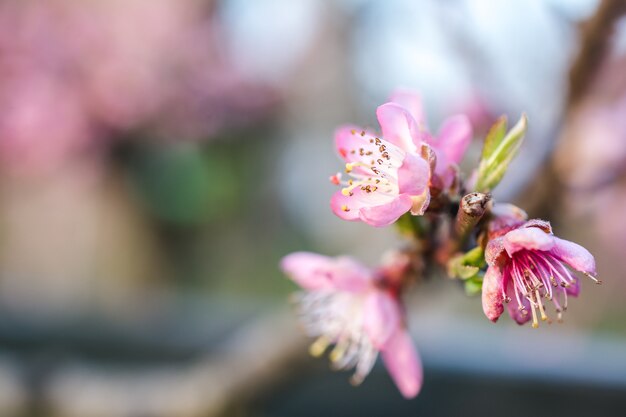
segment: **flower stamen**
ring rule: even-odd
[[[331,343],[331,341],[324,335],[319,337],[310,345],[309,350],[310,355],[314,357],[320,357],[326,350]]]

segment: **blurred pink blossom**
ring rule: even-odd
[[[193,0],[116,0],[81,2],[70,0],[51,0],[44,2],[7,1],[0,4],[0,131],[2,138],[0,153],[4,169],[22,172],[43,172],[86,150],[99,149],[93,142],[105,142],[139,128],[177,139],[209,136],[225,126],[248,122],[264,112],[275,100],[275,93],[267,87],[249,82],[234,70],[226,57],[217,17],[210,6]]]
[[[385,365],[402,394],[408,398],[417,396],[422,384],[422,366],[405,324],[404,310],[399,299],[398,269],[406,268],[408,259],[397,258],[374,272],[349,257],[331,258],[313,253],[299,252],[288,255],[282,260],[281,267],[286,274],[306,291],[297,297],[301,319],[307,333],[317,339],[311,346],[311,355],[320,356],[330,344],[336,344],[329,356],[335,369],[357,368],[351,382],[359,385],[373,368],[377,355],[381,352]],[[404,263],[398,267],[396,260]]]
[[[489,129],[496,121],[497,117],[492,104],[479,91],[474,91],[469,94],[454,104],[450,109],[450,113],[457,114],[463,114],[467,116],[474,131],[475,137],[482,137],[487,133]]]
[[[419,94],[409,90],[398,90],[391,96],[391,101],[400,105],[407,109],[417,124],[417,140],[427,144],[434,150],[436,157],[435,175],[440,184],[433,184],[441,187],[445,190],[452,186],[457,175],[459,165],[471,141],[473,133],[470,121],[466,115],[460,114],[449,117],[444,122],[436,136],[429,133],[427,121]]]

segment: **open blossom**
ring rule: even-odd
[[[408,110],[418,127],[417,132],[419,136],[413,140],[428,144],[436,156],[436,162],[433,186],[440,187],[445,190],[449,189],[454,183],[457,176],[458,167],[472,139],[473,131],[469,118],[463,114],[454,115],[445,120],[436,136],[429,133],[427,122],[420,97],[417,93],[407,90],[398,90],[391,96],[391,102],[399,104]]]
[[[329,356],[335,370],[356,368],[351,383],[360,384],[371,370],[379,352],[392,378],[403,395],[408,398],[417,396],[422,384],[422,368],[420,360],[405,325],[403,309],[399,299],[398,265],[387,265],[376,271],[372,271],[349,257],[331,258],[313,253],[299,252],[288,255],[282,260],[281,267],[286,274],[306,291],[298,294],[299,308],[302,322],[308,335],[318,338],[310,347],[311,355],[321,356],[331,344],[335,344]]]
[[[532,327],[538,327],[538,316],[543,320],[548,320],[545,303],[549,301],[554,305],[559,321],[567,307],[568,296],[577,296],[580,289],[579,279],[566,266],[583,273],[598,283],[594,257],[583,247],[575,243],[555,237],[548,222],[540,220],[530,220],[514,228],[508,227],[502,230],[500,236],[494,235],[493,239],[488,243],[485,254],[488,267],[484,278],[482,296],[483,309],[487,317],[495,322],[503,312],[505,302],[512,318],[519,324],[524,324],[532,318]]]
[[[340,174],[333,175],[330,179],[335,185],[343,185],[342,189],[336,192],[331,199],[331,208],[336,215],[345,220],[359,220],[374,226],[386,226],[393,223],[402,215],[410,211],[415,215],[423,214],[430,200],[429,185],[431,168],[427,160],[428,148],[421,142],[417,124],[407,109],[396,103],[387,103],[378,107],[377,116],[382,132],[381,137],[370,131],[354,126],[342,126],[335,132],[335,143],[339,154],[346,162],[345,171],[349,178],[343,182]]]

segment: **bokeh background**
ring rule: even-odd
[[[1,0],[0,5],[0,416],[273,416],[342,416],[485,415],[622,415],[626,409],[626,103],[626,20],[623,0],[585,0],[335,0]],[[349,252],[373,265],[383,251],[400,243],[392,228],[380,230],[335,219],[327,205],[333,188],[326,178],[340,166],[331,144],[334,127],[347,121],[375,127],[374,109],[398,86],[420,90],[433,128],[449,113],[466,112],[473,121],[477,137],[465,161],[469,170],[476,162],[485,130],[500,113],[514,120],[525,110],[531,123],[523,150],[494,196],[501,201],[515,201],[532,215],[550,219],[559,235],[585,245],[597,256],[602,287],[584,281],[581,297],[573,301],[562,325],[520,328],[505,317],[495,326],[483,317],[479,298],[467,298],[460,283],[431,276],[408,298],[412,330],[425,364],[425,389],[415,401],[404,401],[379,366],[359,389],[350,388],[345,374],[331,373],[325,360],[310,359],[286,300],[295,287],[277,270],[280,257],[294,250],[314,250],[331,256]]]

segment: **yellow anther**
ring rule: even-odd
[[[330,344],[330,340],[326,337],[324,336],[320,336],[315,342],[311,344],[309,348],[309,352],[312,356],[317,357],[321,356]]]
[[[546,321],[548,318],[545,312],[544,307],[541,300],[541,297],[538,290],[535,290],[536,298],[539,309],[540,310],[541,318],[542,321]]]
[[[534,304],[531,301],[531,309],[533,322],[532,325],[533,328],[538,328],[538,326],[539,326],[536,312]]]
[[[334,349],[330,352],[329,358],[331,362],[337,362],[342,359],[346,351],[347,347],[347,343],[343,342],[345,343],[340,343],[336,345]]]

